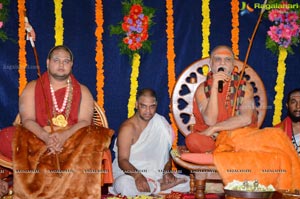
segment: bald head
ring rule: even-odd
[[[229,46],[224,45],[220,45],[216,47],[211,51],[211,57],[212,57],[216,54],[221,54],[223,53],[233,57],[234,59],[234,54],[232,50]]]

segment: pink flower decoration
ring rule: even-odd
[[[283,12],[288,12],[289,8],[288,4],[290,4],[286,1],[281,2],[282,6],[283,4],[282,8],[279,9]]]
[[[1,2],[0,4],[0,9],[2,9],[3,8],[3,4]]]
[[[273,21],[277,21],[281,19],[282,19],[282,15],[280,11],[277,9],[272,9],[269,13],[268,18],[269,16],[269,20],[273,22]]]
[[[300,29],[299,20],[299,16],[297,12],[290,10],[289,10],[288,6],[288,2],[282,2],[282,5],[286,6],[287,8],[273,9],[269,11],[268,17],[270,21],[274,22],[274,25],[270,27],[269,31],[267,33],[270,39],[280,46],[287,48],[291,45],[298,43],[299,43],[299,31],[300,33],[299,27]]]
[[[277,34],[278,30],[277,26],[271,26],[269,31],[267,32],[271,39],[277,43],[281,40],[279,40],[279,35]]]
[[[292,36],[292,33],[290,29],[286,28],[282,29],[282,32],[281,37],[287,40],[291,40]]]
[[[287,17],[288,21],[292,22],[296,22],[299,18],[296,12],[291,12],[287,14],[289,15]]]
[[[299,25],[295,23],[292,23],[291,26],[292,35],[297,37],[299,35],[300,29]]]
[[[3,26],[3,21],[0,21],[0,30]]]

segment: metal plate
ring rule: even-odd
[[[226,195],[229,196],[241,198],[271,198],[275,191],[256,192],[239,191],[235,190],[225,190],[227,189],[224,190]]]
[[[283,199],[299,199],[300,198],[300,194],[296,193],[298,194],[294,193],[290,193],[286,192],[285,194],[283,191],[282,196],[283,194]]]

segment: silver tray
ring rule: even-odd
[[[230,190],[224,189],[226,195],[229,196],[241,198],[263,198],[267,199],[268,198],[272,198],[272,194],[273,195],[275,191],[271,191],[257,192],[240,191],[236,190]]]
[[[299,199],[300,198],[300,194],[296,193],[283,192],[282,194],[284,199]]]

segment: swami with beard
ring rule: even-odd
[[[287,116],[282,122],[276,125],[276,127],[279,127],[283,129],[287,134],[290,139],[291,139],[294,146],[297,151],[299,156],[300,156],[300,88],[297,88],[288,93],[286,106],[288,111]]]

